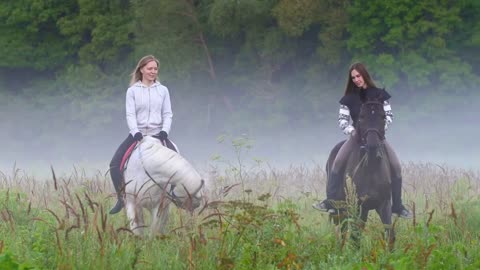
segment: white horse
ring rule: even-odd
[[[166,147],[157,139],[149,136],[145,136],[142,141],[138,143],[136,147],[133,151],[126,166],[124,175],[125,181],[125,206],[130,224],[130,229],[137,235],[143,235],[145,227],[143,213],[143,208],[150,210],[152,218],[152,222],[150,226],[152,235],[165,233],[165,225],[168,220],[169,210],[169,206],[171,202],[180,207],[187,210],[192,211],[199,206],[202,199],[203,193],[204,181],[199,174],[190,163],[179,154]]]

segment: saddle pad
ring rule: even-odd
[[[127,150],[122,159],[120,166],[120,171],[123,172],[126,161],[128,160],[135,147],[137,143],[136,140]]]

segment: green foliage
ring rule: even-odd
[[[0,255],[0,269],[9,270],[18,270],[37,269],[26,264],[22,263],[18,263],[10,252],[5,252],[1,254]]]
[[[322,14],[323,5],[325,1],[311,0],[291,1],[285,0],[281,0],[273,9],[273,14],[277,20],[280,28],[284,30],[288,35],[296,37],[301,36],[310,26],[312,24],[318,21],[319,18],[319,14]]]
[[[454,183],[440,179],[433,183],[429,179],[438,176],[421,165],[404,171],[408,175],[417,175],[419,182],[427,182],[424,187],[418,186],[416,192],[422,195],[421,199],[413,199],[417,204],[424,199],[425,191],[446,189],[451,196],[442,197],[437,191],[438,201],[433,199],[429,208],[437,211],[426,214],[417,208],[415,220],[396,220],[395,225],[397,240],[393,251],[388,249],[382,233],[384,228],[376,215],[370,216],[359,245],[354,246],[349,239],[346,244],[342,244],[334,226],[328,221],[327,216],[321,215],[310,207],[310,198],[257,192],[263,182],[268,181],[264,175],[256,178],[246,174],[246,181],[256,180],[255,190],[230,190],[241,197],[246,193],[245,199],[222,200],[212,197],[203,210],[192,215],[183,211],[171,211],[171,224],[168,235],[148,238],[133,237],[127,228],[128,222],[124,214],[109,217],[104,210],[108,209],[107,196],[103,189],[111,179],[73,176],[57,179],[56,184],[33,181],[17,176],[0,181],[1,189],[9,185],[10,191],[0,192],[0,269],[150,269],[154,268],[181,269],[192,267],[196,269],[425,269],[477,269],[480,265],[480,247],[478,227],[478,175],[462,171],[451,173],[439,170],[442,177],[460,179]],[[295,177],[295,169],[275,172],[286,189],[292,189],[287,180]],[[244,148],[252,143],[246,138],[232,139],[232,146]],[[319,179],[318,169],[301,168],[313,174],[313,179]],[[41,201],[32,208],[28,213],[28,201]],[[25,190],[40,190],[44,192],[22,192]],[[445,203],[451,203],[453,208],[444,207]]]
[[[240,269],[264,269],[273,264],[284,265],[285,267],[302,265],[303,258],[297,255],[298,250],[295,247],[297,243],[296,237],[302,234],[298,226],[298,215],[292,205],[287,204],[279,206],[278,210],[273,210],[266,207],[250,203],[239,201],[230,201],[216,207],[222,214],[222,219],[218,220],[216,215],[213,215],[200,226],[215,230],[219,230],[219,235],[215,236],[221,243],[217,252],[218,260],[220,268],[229,267],[234,265]]]
[[[317,49],[317,53],[325,63],[328,71],[332,67],[339,67],[347,62],[351,57],[346,49],[348,37],[347,33],[348,21],[349,15],[346,8],[349,2],[348,0],[334,1],[325,0],[327,1],[318,1],[322,2],[318,17],[321,24],[318,34],[318,39],[319,43]],[[335,73],[327,75],[331,76]],[[327,71],[322,72],[327,74]]]
[[[211,28],[214,34],[224,37],[238,37],[242,34],[248,32],[256,27],[263,27],[271,18],[269,13],[270,13],[273,6],[276,1],[272,0],[261,1],[251,0],[240,1],[232,0],[213,0],[209,7],[208,24]]]
[[[51,232],[48,226],[35,220],[35,218],[46,222],[47,218],[40,218],[42,215],[38,208],[32,205],[31,199],[24,193],[9,189],[0,192],[0,218],[1,222],[0,231],[3,237],[0,240],[0,254],[2,251],[4,241],[17,241],[28,246],[28,250],[23,247],[11,246],[11,252],[8,251],[0,255],[0,269],[37,269],[26,263],[19,263],[19,261],[30,262],[34,261],[38,259],[48,263],[51,259],[52,254],[47,254],[48,246],[52,243]],[[13,254],[22,254],[22,257],[13,256]]]
[[[186,1],[168,0],[164,1],[146,0],[134,0],[132,3],[132,11],[134,15],[136,43],[134,54],[137,59],[148,54],[154,54],[160,61],[160,78],[168,80],[188,80],[194,71],[201,70],[207,70],[207,59],[202,46],[207,45],[206,40],[202,40],[204,24],[200,19],[198,12],[190,1]]]
[[[466,87],[470,86],[475,77],[469,64],[458,59],[461,52],[455,50],[456,45],[451,44],[447,41],[456,36],[463,23],[461,15],[466,5],[461,1],[442,1],[440,5],[437,1],[419,1],[404,0],[393,3],[382,1],[372,1],[367,5],[355,1],[349,9],[350,21],[348,28],[351,35],[348,41],[348,48],[359,58],[367,59],[369,66],[374,68],[387,86],[393,87],[401,81],[404,88],[406,82],[409,88],[416,88],[439,83],[441,92],[449,89]],[[401,79],[407,77],[406,81]]]
[[[12,227],[17,226],[25,226],[31,223],[31,219],[30,214],[34,214],[37,212],[34,208],[32,213],[31,201],[29,202],[27,195],[21,192],[8,189],[6,190],[0,190],[0,212],[4,215],[3,218],[5,223],[4,226],[8,226]]]
[[[43,70],[61,67],[74,53],[74,49],[60,32],[56,25],[58,20],[62,17],[72,12],[72,8],[74,4],[75,0],[25,0],[21,1],[11,0],[7,0],[0,3],[0,30],[2,34],[0,37],[0,68],[17,69],[28,69]]]
[[[133,35],[134,31],[132,21],[133,17],[130,9],[130,4],[128,0],[99,1],[83,0],[78,0],[75,4],[75,11],[59,19],[57,24],[60,31],[66,38],[66,39],[78,52],[78,58],[81,63],[96,64],[105,64],[111,62],[117,62],[127,55],[133,49]]]

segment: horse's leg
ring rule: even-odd
[[[389,200],[385,200],[385,202],[380,205],[376,210],[379,215],[381,220],[384,225],[385,229],[385,239],[387,240],[388,244],[389,250],[392,250],[394,246],[395,240],[395,234],[392,222],[392,203],[390,199]]]
[[[168,222],[169,214],[169,208],[170,202],[167,200],[160,200],[160,203],[152,209],[152,219],[151,230],[152,236],[159,234],[164,235],[166,230],[165,230],[167,222]]]
[[[130,224],[130,228],[133,233],[140,236],[143,235],[144,220],[143,215],[143,210],[141,206],[139,204],[135,195],[131,195],[127,194],[126,201],[126,205],[125,205],[127,212],[127,216]]]
[[[358,219],[355,219],[356,221],[352,229],[352,232],[351,237],[357,247],[359,247],[360,241],[361,236],[368,218],[368,214],[369,210],[364,208],[360,205],[358,208],[359,214]]]

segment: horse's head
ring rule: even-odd
[[[383,102],[379,100],[366,100],[362,105],[360,110],[359,117],[357,124],[357,135],[360,140],[362,145],[366,146],[367,149],[370,153],[377,149],[377,147],[381,145],[385,137],[385,125],[386,117],[385,112],[383,106]]]
[[[196,188],[195,188],[190,191],[184,185],[177,187],[172,188],[171,193],[171,199],[174,204],[179,207],[189,211],[192,211],[199,207],[203,199],[203,190],[205,185],[205,181],[201,178],[200,185]]]

